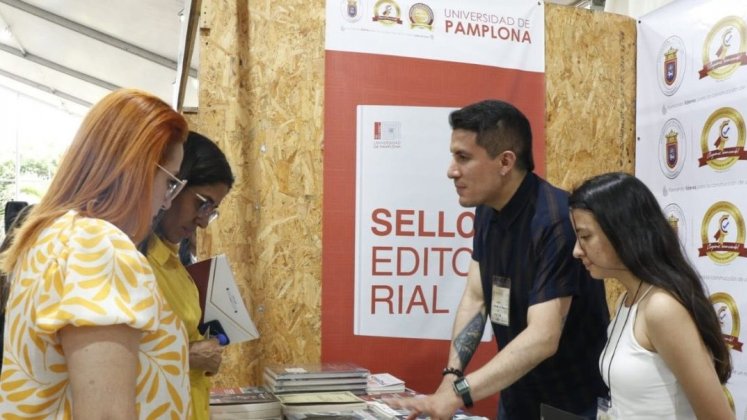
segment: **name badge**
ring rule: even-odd
[[[597,400],[598,406],[596,420],[615,420],[616,414],[611,404],[610,400],[606,398],[598,397]]]
[[[492,278],[492,301],[490,313],[491,322],[504,326],[509,326],[510,302],[510,278],[493,275]]]

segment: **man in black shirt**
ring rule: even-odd
[[[453,158],[447,174],[454,182],[462,207],[477,206],[472,258],[465,291],[457,311],[448,363],[443,372],[443,380],[436,393],[426,398],[406,400],[399,406],[437,418],[450,418],[460,406],[470,407],[472,402],[500,392],[498,419],[539,420],[541,403],[595,419],[597,398],[607,394],[597,367],[599,354],[606,340],[606,328],[609,321],[603,283],[592,279],[571,253],[576,239],[569,217],[568,194],[535,175],[531,146],[531,128],[525,116],[510,104],[495,99],[470,105],[452,113],[449,118],[453,130],[450,147]],[[479,343],[486,321],[490,322],[500,351],[486,364],[465,375],[465,370]]]

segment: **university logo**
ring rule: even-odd
[[[745,149],[745,121],[739,112],[733,108],[725,107],[717,110],[710,115],[703,128],[700,141],[702,154],[698,161],[700,167],[707,165],[715,170],[723,171],[728,169],[740,160],[747,160],[747,153]]]
[[[688,143],[686,137],[686,133],[682,125],[678,120],[673,118],[667,121],[662,128],[659,137],[659,160],[662,173],[668,178],[672,179],[678,176],[684,166],[686,154],[686,147]]]
[[[730,202],[720,201],[710,207],[704,217],[701,227],[701,240],[702,246],[699,250],[699,257],[707,256],[714,262],[718,264],[728,264],[737,257],[747,257],[747,251],[744,247],[745,235],[745,227],[744,220],[738,208]]]
[[[722,19],[709,31],[703,47],[702,56],[703,68],[698,72],[700,80],[708,76],[714,79],[721,80],[729,78],[742,65],[747,64],[747,31],[744,20],[737,16],[729,16]]]
[[[423,29],[432,30],[432,26],[434,21],[434,14],[432,9],[427,5],[423,3],[416,3],[410,7],[409,13],[409,17],[411,24],[411,28],[419,28]]]
[[[401,148],[401,121],[375,121],[373,129],[373,149],[384,149]]]
[[[343,18],[349,22],[353,23],[358,21],[362,18],[363,14],[363,0],[341,0],[341,7]]]
[[[683,210],[677,203],[671,203],[663,209],[664,214],[668,222],[677,235],[682,245],[686,245],[687,237],[687,224]]]
[[[659,75],[657,78],[660,88],[665,95],[670,96],[674,94],[679,88],[684,78],[687,63],[685,45],[683,40],[677,36],[670,36],[661,46],[658,56],[659,65],[657,71]]]
[[[402,24],[400,7],[394,0],[379,0],[375,3],[374,12],[372,20],[386,25]]]
[[[740,325],[740,317],[737,304],[732,296],[723,292],[718,292],[710,295],[710,300],[716,312],[721,327],[722,333],[727,344],[732,350],[742,352],[743,350],[743,343],[739,341]]]

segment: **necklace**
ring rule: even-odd
[[[611,395],[612,384],[611,377],[611,367],[619,342],[624,331],[630,315],[632,311],[632,307],[635,303],[643,281],[639,281],[639,284],[634,294],[633,299],[626,316],[612,351],[607,368],[607,381],[609,385],[609,394],[610,407],[612,402]],[[625,302],[624,303],[626,295],[618,308],[613,325],[611,333],[615,331],[616,324],[619,319],[620,311]],[[607,351],[611,340],[608,339],[603,351],[601,361],[601,369],[603,366]]]

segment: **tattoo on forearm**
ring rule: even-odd
[[[459,358],[462,370],[466,369],[468,364],[475,352],[480,341],[483,331],[485,323],[485,316],[481,313],[477,313],[473,319],[469,321],[462,331],[454,338],[453,345]]]

